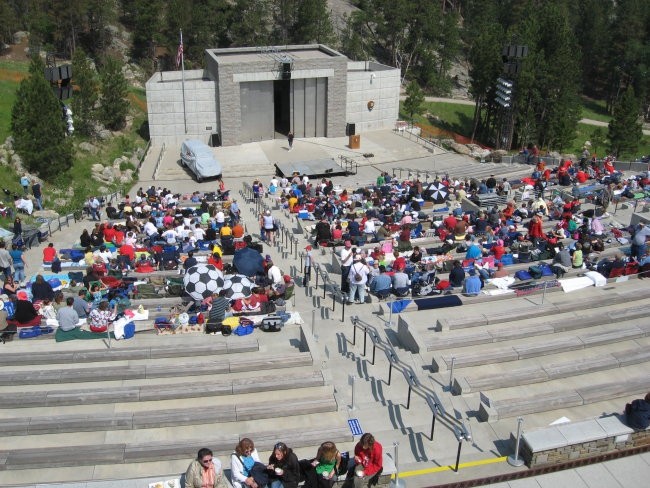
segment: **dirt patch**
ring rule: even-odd
[[[6,51],[4,51],[0,57],[0,59],[20,61],[28,61],[30,58],[28,54],[29,40],[26,36],[20,44],[14,44],[10,45]]]
[[[28,77],[28,73],[14,71],[8,70],[0,70],[0,81],[9,81],[17,83]]]
[[[147,112],[147,107],[146,102],[141,99],[134,94],[133,93],[129,93],[128,95],[128,99],[140,108],[142,111]]]

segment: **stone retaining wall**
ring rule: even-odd
[[[636,431],[625,425],[619,417],[612,416],[585,421],[558,425],[522,434],[522,439],[520,453],[529,468],[559,464],[638,447],[650,446],[650,428],[643,431]]]

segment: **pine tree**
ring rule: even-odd
[[[128,92],[128,87],[127,82],[122,72],[122,63],[116,59],[108,57],[100,73],[101,85],[101,100],[100,117],[103,124],[108,128],[112,130],[121,130],[125,125],[129,105],[127,100]]]
[[[306,44],[315,43],[328,44],[335,38],[326,0],[302,0],[299,5],[298,9],[293,38],[293,42],[300,44]]]
[[[71,101],[71,105],[75,122],[75,128],[78,133],[85,135],[91,135],[97,118],[97,111],[96,107],[99,96],[99,84],[96,72],[91,64],[90,60],[81,48],[77,48],[73,57],[72,63],[74,78],[74,84],[78,89],[73,92],[73,96]]]
[[[413,119],[414,114],[419,112],[425,100],[424,94],[420,87],[416,81],[411,81],[408,85],[405,91],[407,95],[403,105],[404,110],[408,113],[411,120]]]
[[[268,44],[270,35],[270,0],[236,0],[234,8],[229,11],[231,19],[229,23],[230,39],[234,46],[262,46]]]
[[[72,165],[72,146],[70,139],[66,137],[66,128],[63,119],[61,106],[44,76],[44,65],[41,59],[35,57],[30,65],[30,76],[22,81],[16,94],[16,99],[12,111],[11,127],[15,141],[15,149],[21,156],[27,169],[38,174],[45,179],[50,179],[68,170]]]
[[[615,105],[614,110],[613,118],[609,124],[608,137],[610,144],[611,152],[618,157],[624,155],[633,156],[637,149],[643,135],[642,130],[642,125],[639,121],[639,112],[640,108],[639,103],[635,96],[634,89],[630,86],[623,94]]]

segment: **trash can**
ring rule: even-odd
[[[349,138],[349,148],[352,149],[359,149],[360,147],[360,135],[356,134],[354,135],[350,135]]]

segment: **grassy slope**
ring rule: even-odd
[[[132,127],[121,134],[101,144],[96,141],[88,141],[101,147],[97,155],[80,152],[76,154],[73,168],[68,174],[64,175],[52,184],[45,184],[46,207],[52,208],[51,203],[47,206],[47,199],[52,196],[53,191],[65,191],[71,187],[75,194],[67,208],[57,209],[66,212],[79,209],[89,194],[96,192],[100,184],[90,178],[92,165],[99,162],[105,165],[111,165],[114,159],[139,147],[144,148],[146,141],[141,134],[146,133],[146,101],[145,90],[137,88],[129,89],[130,113],[134,118]],[[9,61],[0,61],[0,142],[3,142],[10,133],[11,110],[15,99],[15,93],[19,85],[20,80],[28,73],[29,64],[25,62]],[[15,193],[22,191],[19,184],[19,177],[11,168],[4,168],[0,173],[0,188],[6,188]],[[89,139],[75,134],[74,139],[75,145]],[[0,218],[0,225],[7,227],[11,223],[4,219]],[[115,185],[110,190],[116,189]]]

